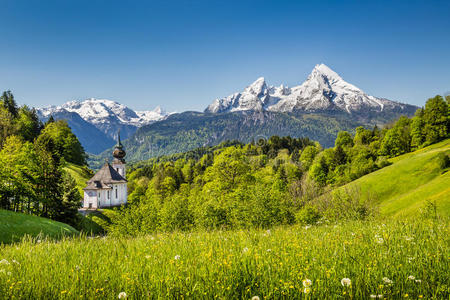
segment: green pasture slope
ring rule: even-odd
[[[28,235],[34,237],[41,235],[43,238],[47,237],[59,239],[63,236],[71,236],[78,233],[74,228],[66,224],[48,219],[40,217],[13,212],[12,211],[0,210],[0,244],[16,242],[21,240],[23,236]]]
[[[82,196],[83,194],[83,190],[82,190],[86,185],[86,183],[93,175],[91,171],[88,168],[79,166],[72,163],[67,163],[64,169],[73,177]]]
[[[449,168],[442,170],[439,166],[439,153],[450,154],[450,139],[441,142],[408,154],[402,155],[391,159],[392,165],[362,177],[346,186],[358,186],[365,195],[370,195],[374,196],[382,214],[389,216],[400,217],[415,217],[426,204],[430,202],[436,204],[438,214],[445,217],[450,217],[450,172]]]

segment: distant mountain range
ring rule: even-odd
[[[46,121],[52,115],[54,119],[62,119],[67,120],[69,125],[77,136],[87,152],[97,154],[114,145],[117,138],[117,133],[120,129],[122,140],[130,137],[138,128],[166,118],[170,114],[163,110],[158,106],[154,110],[148,111],[135,111],[123,105],[113,101],[104,99],[96,99],[93,98],[82,101],[71,101],[59,106],[52,106],[38,109],[38,114],[41,120]]]
[[[355,86],[345,81],[336,73],[324,64],[314,66],[315,67],[307,79],[300,85],[290,88],[283,85],[278,87],[268,86],[263,77],[259,78],[242,92],[235,93],[227,97],[223,98],[217,99],[205,109],[205,112],[212,113],[229,112],[249,110],[258,111],[293,112],[297,111],[308,112],[341,111],[351,114],[353,113],[364,114],[368,112],[380,112],[393,111],[398,112],[407,111],[413,106],[368,95]]]
[[[83,101],[72,101],[59,106],[38,109],[39,116],[44,120],[51,115],[56,119],[66,119],[86,150],[93,155],[91,160],[93,164],[110,156],[111,147],[115,144],[116,135],[119,128],[127,151],[127,160],[136,161],[156,156],[186,151],[197,147],[214,145],[226,140],[236,139],[245,142],[264,137],[290,135],[294,137],[309,137],[327,147],[333,145],[335,137],[340,130],[352,130],[359,125],[368,126],[381,125],[394,120],[401,115],[412,116],[418,107],[368,95],[360,89],[344,80],[335,72],[323,64],[315,66],[308,78],[302,84],[292,87],[282,85],[277,87],[267,85],[266,81],[261,77],[242,91],[223,98],[215,99],[203,112],[166,113],[158,107],[152,111],[135,111],[119,103],[108,100],[90,99]]]

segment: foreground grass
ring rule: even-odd
[[[386,225],[376,222],[359,222],[335,225],[278,228],[271,231],[260,230],[224,232],[211,232],[160,234],[135,238],[116,238],[112,237],[67,239],[59,242],[24,240],[20,244],[0,247],[0,298],[47,299],[98,298],[117,299],[119,293],[126,292],[128,299],[161,298],[249,299],[254,296],[265,298],[369,299],[371,295],[382,295],[387,298],[427,298],[448,299],[450,292],[450,263],[449,222],[434,223],[427,221],[415,222],[386,221]],[[313,282],[307,291],[301,282],[307,278]],[[342,278],[349,278],[352,284],[344,287],[341,283]]]
[[[48,219],[39,217],[0,209],[0,243],[10,243],[19,241],[26,235],[36,237],[44,238],[44,237],[56,239],[66,236],[71,236],[77,234],[79,232],[69,225]]]

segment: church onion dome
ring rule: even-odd
[[[121,143],[120,136],[120,131],[118,134],[118,142],[113,151],[113,157],[121,161],[124,161],[124,157],[126,156],[126,152],[124,151],[123,146]]]

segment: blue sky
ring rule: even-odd
[[[348,81],[372,95],[423,106],[427,98],[450,90],[450,1],[208,1],[44,1],[1,0],[0,35],[2,39],[0,50],[0,90],[11,89],[19,103],[38,107],[91,97],[115,100],[136,109],[150,109],[159,105],[171,111],[202,110],[214,99],[241,90],[260,76],[264,76],[269,84],[276,85],[283,83],[291,86],[303,82],[316,64],[325,63]]]

